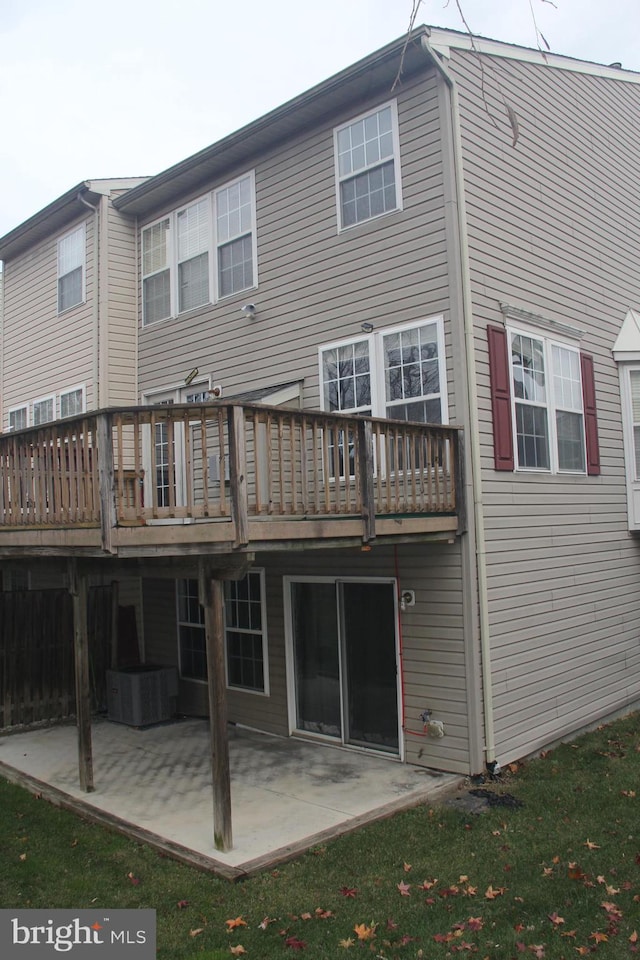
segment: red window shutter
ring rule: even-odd
[[[594,368],[592,356],[582,353],[580,355],[583,395],[587,464],[587,475],[599,475],[601,471],[598,436]]]
[[[494,462],[496,470],[507,471],[514,471],[514,455],[512,421],[510,379],[508,357],[508,335],[504,328],[489,325],[487,329],[489,354],[489,361],[494,443]]]

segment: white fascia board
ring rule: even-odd
[[[630,83],[640,84],[640,73],[551,53],[475,36],[471,38],[468,34],[453,32],[434,27],[430,29],[429,45],[444,57],[450,59],[452,49],[475,51],[482,54],[505,58],[578,73],[587,74]]]

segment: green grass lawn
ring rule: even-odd
[[[1,840],[0,903],[1,907],[156,908],[158,929],[158,958],[167,960],[228,958],[235,955],[262,960],[293,955],[311,958],[485,958],[504,960],[523,958],[625,958],[640,954],[640,714],[600,729],[506,773],[504,781],[490,788],[520,799],[521,807],[495,806],[478,815],[451,808],[423,806],[362,829],[272,871],[232,884],[174,862],[146,847],[88,823],[0,779],[0,832]]]

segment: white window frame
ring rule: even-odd
[[[8,421],[8,430],[11,431],[28,428],[30,426],[29,407],[28,403],[13,407],[7,409]],[[24,427],[17,427],[11,424],[11,415],[23,411],[25,414],[25,422]]]
[[[196,592],[198,589],[198,581],[193,578],[184,577],[175,580],[176,617],[177,637],[178,669],[180,679],[186,682],[202,684],[207,685],[208,681],[206,673],[207,669],[206,650],[206,638],[204,620],[204,613],[201,603],[199,607],[202,614],[202,619],[197,622],[188,620],[181,619],[180,614],[180,596],[181,584],[190,581],[196,584]],[[182,659],[181,626],[196,627],[202,630],[205,664],[205,674],[204,678],[199,678],[188,676],[183,673]]]
[[[54,422],[56,418],[56,395],[54,394],[47,395],[34,399],[32,406],[32,425],[34,426],[45,425],[43,424]],[[52,415],[51,419],[44,420],[36,422],[36,406],[49,402],[52,404]]]
[[[433,325],[436,330],[436,339],[438,346],[438,366],[441,415],[442,424],[448,423],[448,410],[445,345],[444,340],[444,319],[443,314],[382,328],[365,335],[324,344],[319,347],[319,380],[321,409],[328,413],[341,412],[356,414],[366,406],[346,408],[338,411],[330,411],[325,403],[323,355],[326,351],[366,341],[369,346],[369,361],[371,389],[371,416],[375,418],[390,419],[386,413],[387,403],[385,392],[385,367],[384,338],[390,335],[406,332],[416,328]],[[411,402],[410,398],[405,402]]]
[[[82,223],[58,239],[57,244],[57,283],[56,287],[57,299],[57,314],[65,313],[86,301],[86,223]],[[80,299],[64,307],[61,307],[60,300],[60,284],[63,279],[67,277],[77,269],[81,269],[81,288]],[[61,260],[62,250],[64,243],[72,238],[76,234],[81,234],[82,257],[80,262],[76,264],[70,269],[61,272]]]
[[[228,585],[233,581],[225,581],[225,607],[224,624],[225,642],[224,646],[225,654],[225,665],[226,685],[229,690],[264,697],[270,697],[268,643],[267,609],[266,596],[266,581],[264,568],[250,567],[246,575],[255,574],[259,575],[260,591],[261,619],[261,630],[257,631],[247,628],[230,627],[227,622],[226,610]],[[242,686],[231,683],[229,677],[229,659],[228,650],[230,633],[248,633],[261,637],[262,649],[263,677],[263,689]]]
[[[508,347],[512,426],[514,442],[514,460],[516,472],[581,476],[587,476],[586,428],[579,343],[550,335],[534,328],[508,324],[506,328]],[[515,396],[512,339],[516,335],[539,341],[543,346],[546,401],[529,401],[532,406],[546,409],[549,450],[549,468],[521,465],[519,459],[516,405],[521,404],[527,405],[527,400]],[[575,469],[561,468],[559,462],[556,412],[564,410],[571,413],[579,413],[582,419],[583,470]],[[580,392],[580,410],[564,406],[556,400],[554,382],[554,369],[552,356],[553,346],[573,353],[577,358],[578,376],[576,381]]]
[[[338,233],[356,228],[364,224],[399,211],[403,210],[402,185],[397,100],[394,99],[376,106],[348,120],[334,129],[334,158],[336,201],[336,210],[338,229]],[[393,155],[371,164],[366,165],[353,172],[341,175],[339,167],[339,155],[338,140],[340,133],[357,123],[381,112],[387,108],[391,108],[393,148]],[[387,163],[391,159],[393,163],[396,204],[393,208],[347,225],[343,224],[342,192],[341,188],[342,184]]]
[[[210,192],[200,196],[147,224],[140,228],[140,293],[143,328],[193,313],[209,305],[243,295],[258,286],[255,171],[251,170],[218,187]],[[222,296],[220,292],[218,261],[220,248],[230,241],[225,240],[223,244],[218,244],[217,227],[217,198],[222,192],[245,180],[249,180],[251,195],[251,240],[253,281],[251,285]],[[206,302],[180,311],[179,293],[179,261],[178,216],[201,203],[206,203],[208,221],[206,250],[199,251],[208,253],[208,298]],[[145,313],[144,281],[169,270],[169,311],[167,315],[155,320],[147,320]],[[166,234],[166,265],[148,274],[144,274],[144,236],[151,229],[166,222],[168,226]],[[230,239],[240,239],[246,232]]]
[[[633,415],[633,397],[631,385],[631,375],[635,373],[640,377],[640,356],[636,356],[632,361],[619,361],[619,368],[623,435],[625,455],[625,466],[628,518],[628,526],[631,531],[640,531],[640,469],[635,469],[638,460],[637,451],[640,455],[640,443],[636,444],[634,427],[636,426]],[[640,419],[636,425],[640,426]]]
[[[59,395],[59,413],[60,419],[64,419],[82,415],[86,410],[86,387],[83,383],[72,387],[61,391]],[[79,413],[76,413],[64,415],[62,411],[63,402],[63,398],[68,397],[79,392],[81,395],[81,409]]]
[[[255,172],[252,170],[222,185],[213,192],[213,226],[215,237],[215,261],[214,270],[215,296],[216,302],[240,295],[248,290],[255,289],[258,285],[257,235],[256,226],[256,205]],[[251,227],[252,267],[253,281],[251,285],[225,294],[221,292],[219,259],[221,249],[230,243],[247,235],[246,231],[240,233],[221,242],[218,235],[218,211],[219,195],[245,180],[249,180],[251,195]]]

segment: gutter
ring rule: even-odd
[[[420,40],[423,49],[441,75],[450,91],[451,127],[453,139],[455,197],[456,203],[464,332],[467,403],[469,418],[471,477],[474,506],[474,526],[476,542],[476,554],[479,624],[482,674],[483,708],[485,740],[485,762],[494,769],[495,751],[490,634],[487,591],[486,540],[482,494],[480,432],[476,395],[476,376],[472,298],[464,184],[463,159],[459,117],[459,100],[456,82],[446,66],[431,46],[427,37],[423,35]]]

